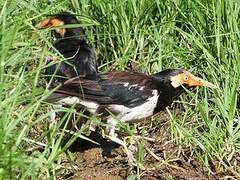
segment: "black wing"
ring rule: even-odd
[[[58,99],[56,101],[58,100],[62,93],[62,97],[72,96],[76,96],[82,99],[96,102],[101,105],[107,105],[114,104],[123,105],[127,107],[134,107],[146,102],[149,97],[153,96],[152,91],[152,81],[151,77],[140,73],[130,72],[113,72],[105,74],[101,74],[97,80],[89,80],[81,78],[76,78],[68,80],[65,84],[58,89],[48,98],[54,101],[54,96],[58,95]]]
[[[97,74],[97,70],[96,57],[94,52],[92,48],[84,41],[79,39],[74,38],[70,38],[68,39],[61,39],[56,41],[54,45],[54,46],[59,52],[61,54],[66,58],[66,60],[48,67],[47,67],[45,71],[45,75],[51,77],[54,73],[56,76],[56,81],[60,82],[64,82],[67,78],[68,79],[81,75],[83,75],[90,79],[95,79]],[[48,80],[49,82],[49,77]]]

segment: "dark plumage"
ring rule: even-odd
[[[87,39],[83,27],[67,28],[62,28],[61,27],[54,29],[56,40],[53,45],[54,48],[61,54],[62,54],[65,59],[64,61],[58,62],[46,68],[45,74],[47,77],[47,79],[49,82],[53,75],[55,75],[54,81],[60,82],[62,83],[66,80],[80,75],[85,76],[90,79],[96,78],[97,74],[97,68],[95,52],[94,51],[87,42]],[[56,27],[64,25],[75,24],[79,24],[79,23],[75,16],[69,13],[65,12],[51,17],[40,22],[37,26],[39,28],[43,28]],[[52,61],[52,57],[48,58],[48,63]]]
[[[66,105],[79,104],[83,106],[92,113],[102,118],[108,119],[106,120],[113,128],[117,122],[115,118],[122,122],[136,122],[142,119],[150,116],[162,110],[173,102],[173,100],[181,94],[183,87],[207,86],[213,88],[216,86],[193,75],[182,69],[169,69],[149,76],[141,73],[133,72],[112,72],[98,75],[100,76],[94,80],[90,80],[85,78],[74,78],[67,81],[48,98],[48,101],[54,102]],[[112,114],[116,117],[111,116]]]
[[[81,27],[70,27],[66,29],[65,28],[65,32],[63,36],[61,33],[61,29],[59,34],[59,30],[55,30],[54,33],[55,37],[59,39],[66,39],[68,37],[73,37],[77,39],[84,40],[82,41],[87,41],[87,36],[86,38],[85,30]],[[64,22],[63,23],[62,25],[79,24],[79,22],[76,17],[76,16],[68,12],[63,12],[52,16],[51,19],[57,19]],[[64,31],[63,29],[62,31]]]

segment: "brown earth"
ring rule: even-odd
[[[128,161],[124,148],[111,141],[104,139],[98,132],[92,132],[89,137],[101,145],[97,145],[85,140],[77,139],[69,149],[73,155],[71,163],[63,154],[61,164],[62,168],[57,179],[86,180],[123,180],[132,177],[132,179],[137,179],[136,173],[139,174],[140,179],[145,180],[172,179],[180,180],[197,179],[240,179],[234,172],[235,171],[228,170],[224,172],[214,172],[214,168],[209,167],[209,170],[193,157],[190,150],[186,148],[182,148],[173,143],[169,128],[168,114],[165,111],[158,114],[159,123],[154,125],[151,123],[151,119],[145,123],[145,137],[150,137],[156,140],[154,142],[144,141],[144,161],[140,167],[143,167],[138,171],[137,167],[130,167]],[[135,145],[139,145],[139,139]],[[138,151],[133,154],[137,155]]]

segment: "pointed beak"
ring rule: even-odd
[[[192,75],[190,79],[188,84],[189,84],[190,87],[197,86],[203,86],[208,87],[214,89],[214,88],[218,88],[218,86],[213,84],[198,77]]]
[[[213,89],[218,88],[220,88],[218,86],[209,82],[205,81],[203,81],[203,86],[205,86]]]

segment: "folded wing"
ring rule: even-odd
[[[79,77],[73,78],[67,81],[52,94],[48,99],[52,101],[58,100],[62,98],[71,97],[77,97],[82,100],[93,102],[105,106],[114,104],[118,105],[122,105],[130,108],[138,106],[147,101],[148,98],[152,96],[152,88],[151,90],[152,81],[151,77],[145,75],[140,73],[130,72],[110,72],[112,73],[102,74],[95,80],[90,80],[85,78]]]

